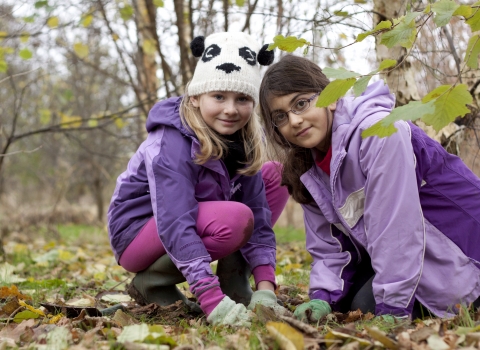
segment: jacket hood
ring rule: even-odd
[[[334,116],[333,125],[332,127],[334,134],[341,125],[349,124],[344,136],[344,137],[349,138],[354,131],[365,119],[374,114],[380,113],[383,117],[389,114],[395,105],[395,99],[394,95],[390,93],[388,86],[382,81],[379,81],[372,84],[358,97],[349,96],[341,99],[337,102],[337,107]]]
[[[178,129],[181,133],[190,136],[194,134],[183,125],[180,116],[180,107],[183,97],[184,96],[179,97],[172,97],[162,101],[156,103],[150,111],[146,123],[146,128],[147,132],[151,132],[160,126],[169,126]]]

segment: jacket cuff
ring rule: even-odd
[[[375,313],[377,316],[384,315],[391,315],[399,317],[410,316],[411,316],[413,307],[413,299],[412,297],[412,302],[406,307],[408,308],[400,308],[388,305],[383,303],[379,304],[377,304],[375,309]]]
[[[259,265],[252,270],[252,273],[254,277],[256,287],[258,287],[259,282],[263,281],[267,281],[271,282],[276,290],[277,286],[275,282],[275,275],[273,267],[270,265]]]

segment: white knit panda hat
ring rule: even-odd
[[[262,47],[248,34],[240,32],[223,32],[210,35],[206,39],[202,36],[197,37],[191,42],[190,47],[195,57],[201,57],[197,64],[193,77],[188,87],[187,93],[191,96],[195,96],[212,91],[230,91],[242,93],[253,98],[256,106],[258,103],[260,80],[260,65],[268,65],[272,63],[274,58],[274,51],[267,51],[268,43]]]

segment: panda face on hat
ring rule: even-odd
[[[205,39],[202,37],[196,37],[190,45],[192,52],[195,57],[200,57],[191,82],[189,84],[187,93],[191,96],[195,96],[212,91],[232,91],[242,93],[246,95],[251,96],[256,104],[258,101],[258,91],[260,83],[260,65],[267,65],[273,62],[274,55],[273,51],[267,51],[268,43],[262,47],[249,35],[245,33],[231,33],[225,32],[210,35]]]

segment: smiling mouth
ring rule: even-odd
[[[302,136],[312,127],[308,127],[304,129],[297,133],[295,136]]]

